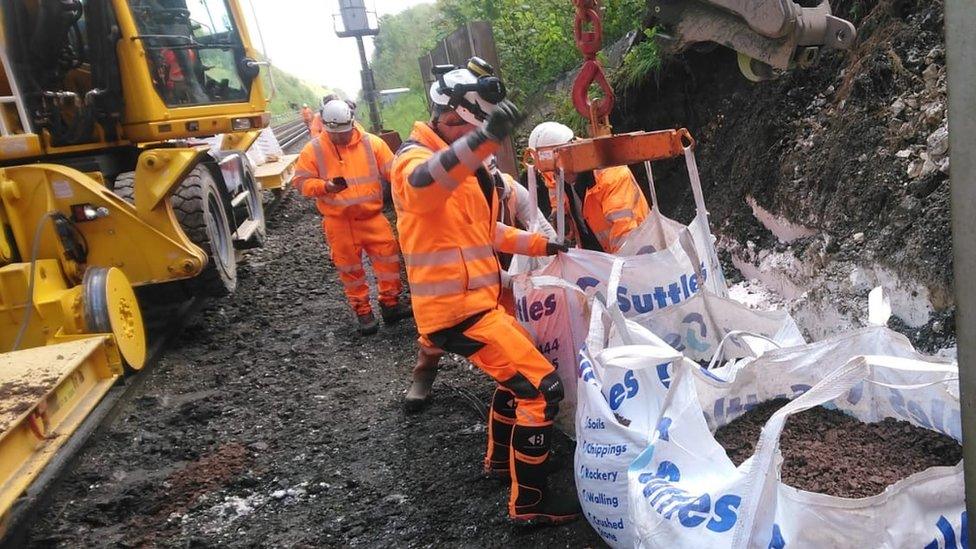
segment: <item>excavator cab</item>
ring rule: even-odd
[[[15,147],[2,147],[1,159],[21,158],[95,150],[103,148],[246,131],[266,126],[270,119],[259,73],[262,64],[251,46],[238,3],[225,0],[0,0],[3,73],[0,77],[0,116],[5,136],[23,136]]]

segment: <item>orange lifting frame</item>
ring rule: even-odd
[[[533,156],[538,170],[555,173],[560,167],[565,173],[578,173],[615,166],[628,165],[661,160],[682,156],[686,148],[693,148],[696,142],[686,128],[648,132],[638,132],[577,140],[563,145],[538,149]]]

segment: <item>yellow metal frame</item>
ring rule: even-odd
[[[0,354],[0,385],[10,393],[2,395],[0,415],[0,534],[11,507],[41,472],[123,373],[120,357],[108,336],[95,336],[74,341],[13,353]]]
[[[206,253],[190,241],[181,229],[166,197],[199,160],[202,150],[194,148],[149,150],[140,155],[136,172],[135,207],[127,203],[91,177],[71,168],[48,164],[36,164],[0,169],[0,204],[4,209],[23,260],[29,260],[37,223],[50,212],[59,212],[70,217],[73,205],[88,204],[96,208],[104,208],[108,215],[96,219],[75,224],[88,243],[88,265],[120,268],[135,286],[189,278],[198,275],[207,263]],[[38,257],[61,259],[63,254],[59,239],[49,223],[42,231]],[[73,273],[71,265],[65,264],[65,271],[69,279],[78,280],[78,273]]]
[[[295,154],[281,156],[279,160],[268,162],[257,167],[255,171],[255,177],[260,184],[263,190],[281,191],[286,188],[294,175],[296,162],[299,155]]]

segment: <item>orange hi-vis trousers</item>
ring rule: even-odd
[[[473,317],[454,327],[421,337],[421,342],[465,357],[487,374],[506,391],[515,396],[515,422],[520,425],[531,426],[543,426],[551,424],[558,409],[558,404],[563,398],[563,390],[553,366],[537,349],[525,330],[516,319],[499,307]]]
[[[322,224],[325,237],[331,251],[331,256],[350,305],[357,315],[365,315],[370,313],[369,288],[364,267],[362,263],[362,256],[364,251],[370,258],[377,283],[380,304],[388,306],[396,306],[402,290],[399,249],[389,222],[381,213],[364,219],[354,219],[342,216],[336,217],[324,217]]]

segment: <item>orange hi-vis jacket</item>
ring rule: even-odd
[[[594,234],[605,252],[616,253],[629,233],[638,227],[650,214],[649,206],[630,170],[625,165],[594,171],[595,184],[587,189],[582,201],[582,216],[585,223]],[[545,183],[549,190],[551,204],[554,210],[556,206],[555,190],[556,180],[552,173],[542,173]],[[571,200],[566,192],[566,200]],[[578,222],[573,218],[574,225]],[[567,206],[566,212],[571,212]]]
[[[389,180],[393,155],[388,146],[381,138],[367,132],[357,124],[352,139],[348,145],[340,146],[333,143],[328,132],[324,132],[304,146],[298,160],[292,183],[299,188],[304,196],[317,197],[317,208],[322,215],[328,217],[345,217],[353,219],[364,219],[381,213],[383,205],[382,179]],[[327,192],[325,185],[326,181],[342,177],[349,187],[337,193]]]
[[[438,164],[435,154],[449,147],[426,123],[416,122],[409,141],[401,148],[394,161],[391,178],[393,196],[397,211],[400,246],[404,257],[418,331],[424,335],[455,326],[476,314],[498,308],[501,285],[500,267],[495,251],[535,256],[545,255],[548,240],[540,235],[519,230],[497,221],[499,205],[493,182],[482,160],[498,147],[494,141],[485,142],[475,149],[452,147],[452,152],[460,150],[455,167]],[[421,167],[428,168],[435,181],[427,186],[416,187],[408,179]]]
[[[320,112],[316,112],[313,116],[309,128],[310,135],[313,139],[324,133],[324,124]]]

